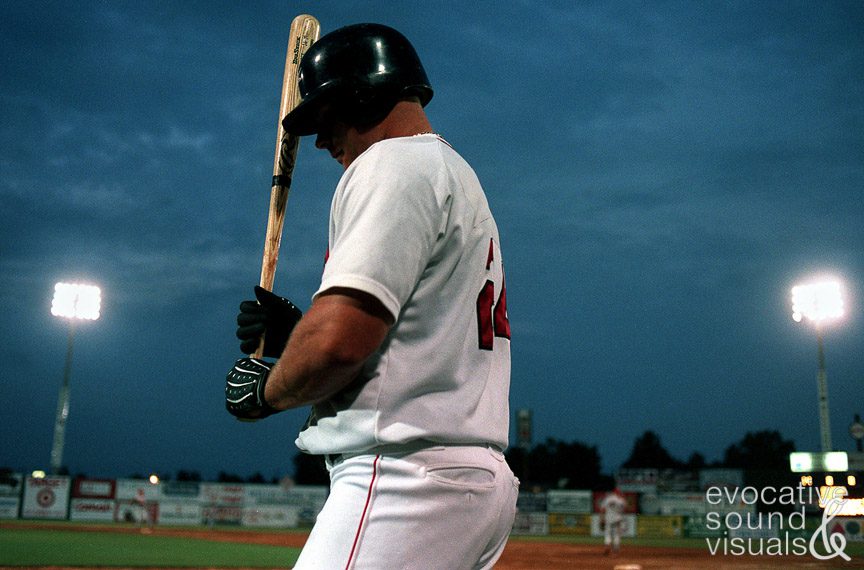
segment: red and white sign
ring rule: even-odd
[[[72,498],[70,505],[70,520],[89,521],[110,522],[114,520],[115,505],[113,500],[107,499],[94,499]]]
[[[201,486],[201,493],[200,497],[203,502],[210,505],[223,506],[242,507],[245,503],[245,485],[239,484],[203,483]]]
[[[70,477],[52,477],[38,478],[28,477],[25,483],[24,494],[22,504],[22,518],[45,519],[66,519],[68,515],[68,508],[70,493]]]
[[[73,484],[72,494],[73,498],[92,498],[113,499],[115,495],[115,482],[112,480],[76,479]]]

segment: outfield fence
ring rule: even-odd
[[[620,528],[623,538],[657,539],[662,540],[684,538],[709,539],[775,539],[796,538],[809,539],[824,521],[821,509],[811,504],[788,505],[783,512],[760,512],[755,502],[740,499],[730,502],[714,502],[707,500],[705,492],[636,492],[623,492],[627,505]],[[518,511],[513,532],[517,535],[603,537],[604,531],[600,504],[606,492],[555,490],[535,493],[521,492],[517,503]],[[832,534],[841,534],[849,541],[864,542],[864,517],[836,517],[830,523],[827,531]]]
[[[74,479],[64,476],[33,477],[14,473],[5,475],[0,482],[0,519],[64,520],[98,522],[123,522],[153,525],[229,525],[251,527],[295,528],[312,524],[323,506],[329,490],[324,486],[286,486],[271,484],[190,482],[152,482],[139,479]]]
[[[222,525],[243,527],[294,528],[311,526],[326,501],[329,489],[324,486],[170,481],[154,483],[140,479],[91,479],[56,476],[35,477],[13,472],[0,477],[0,519],[60,520],[176,526]],[[626,538],[666,539],[685,538],[768,538],[788,536],[809,537],[822,520],[820,511],[809,505],[787,509],[786,513],[759,513],[754,501],[710,502],[704,492],[630,492],[623,493],[627,504],[621,526],[622,536]],[[600,504],[606,493],[587,490],[547,490],[520,493],[513,533],[518,535],[603,537],[603,525]],[[864,517],[837,517],[826,530],[844,535],[848,541],[864,541]]]

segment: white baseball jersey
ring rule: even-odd
[[[620,494],[613,492],[609,492],[604,498],[599,505],[604,512],[604,519],[607,524],[612,524],[620,522],[623,520],[623,514],[627,504],[625,499]]]
[[[298,448],[314,454],[356,453],[383,445],[407,443],[419,439],[452,444],[491,444],[503,450],[507,447],[509,426],[510,334],[499,233],[480,184],[470,166],[442,139],[432,134],[383,140],[371,146],[355,160],[343,174],[332,200],[329,233],[329,252],[318,294],[334,287],[347,287],[374,295],[397,319],[379,349],[366,363],[357,381],[328,401],[314,406],[308,423],[297,438]]]

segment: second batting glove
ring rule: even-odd
[[[237,338],[241,341],[240,347],[242,352],[246,354],[252,354],[257,350],[261,335],[264,334],[265,342],[263,356],[271,358],[279,358],[294,327],[302,316],[302,312],[289,300],[274,294],[256,285],[255,290],[256,301],[243,301],[240,306],[240,311],[237,317],[238,327],[236,333]]]

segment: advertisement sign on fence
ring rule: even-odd
[[[201,492],[201,483],[193,481],[165,481],[160,484],[162,496],[167,497],[185,498],[194,499],[199,497]]]
[[[551,490],[547,492],[547,510],[551,513],[573,513],[588,514],[592,512],[592,491],[588,490]]]
[[[115,504],[113,499],[100,499],[72,498],[70,505],[70,520],[84,521],[113,522]]]
[[[634,468],[630,469],[619,469],[615,477],[617,486],[623,491],[637,493],[656,493],[660,476],[659,470],[643,468],[639,469]]]
[[[641,538],[677,538],[682,536],[683,532],[683,516],[653,516],[643,515],[638,517],[637,522],[637,536]]]
[[[518,494],[517,505],[518,512],[547,513],[547,500],[546,493],[537,493],[525,491]]]
[[[203,483],[201,485],[200,499],[207,505],[215,505],[229,507],[241,507],[245,502],[245,485],[241,484]]]
[[[289,490],[282,486],[277,484],[256,484],[252,485],[245,485],[245,496],[244,505],[284,505],[289,503]]]
[[[640,500],[640,510],[642,514],[649,515],[671,515],[694,516],[704,516],[709,510],[710,505],[706,502],[704,494],[700,493],[665,493],[661,495],[646,494],[642,496]]]
[[[0,519],[17,519],[20,507],[20,499],[16,497],[4,497],[0,496]]]
[[[72,493],[72,498],[90,498],[113,499],[115,495],[115,481],[111,480],[77,479],[73,482]]]
[[[43,519],[66,519],[68,515],[68,510],[70,491],[70,478],[63,476],[52,476],[42,478],[26,477],[22,507],[22,518]]]
[[[296,508],[285,505],[262,505],[254,507],[248,507],[243,510],[242,526],[257,527],[294,528],[298,527],[298,512]]]
[[[203,507],[198,503],[193,501],[177,499],[178,500],[166,500],[164,499],[159,502],[159,523],[167,525],[200,525],[203,521]]]
[[[591,534],[591,521],[592,515],[588,514],[578,514],[550,513],[548,516],[549,534],[561,534],[587,536]]]
[[[116,479],[116,499],[121,500],[139,500],[143,496],[144,500],[148,501],[157,501],[160,497],[160,485],[150,483],[149,481],[141,479]]]
[[[215,506],[204,506],[202,512],[204,523],[210,525],[218,524],[237,525],[241,525],[243,514],[243,508],[238,506],[237,507]]]
[[[523,512],[519,511],[516,515],[513,526],[512,533],[518,535],[538,535],[543,536],[549,534],[549,520],[546,512]]]
[[[743,469],[719,468],[706,468],[699,471],[699,479],[700,489],[704,491],[712,487],[721,487],[740,488],[744,486]]]

